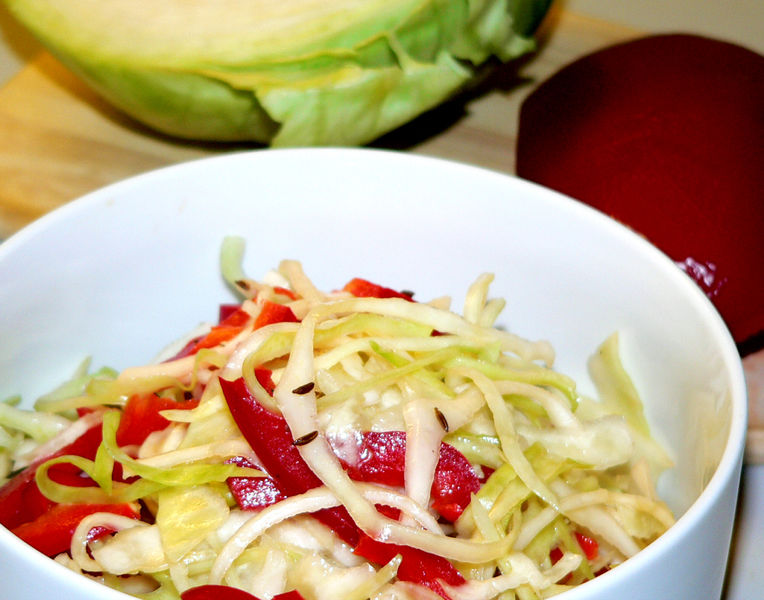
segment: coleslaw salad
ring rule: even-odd
[[[655,493],[655,478],[672,463],[652,439],[638,393],[619,358],[617,334],[606,340],[589,361],[598,398],[582,397],[572,379],[554,370],[554,350],[547,342],[525,340],[495,325],[505,301],[490,297],[491,274],[480,275],[467,291],[461,315],[451,310],[448,297],[421,302],[412,295],[357,278],[335,292],[320,291],[295,261],[286,260],[258,282],[242,272],[243,239],[226,238],[220,257],[223,276],[242,298],[239,304],[221,306],[220,321],[199,327],[168,348],[154,362],[117,372],[106,367],[91,373],[87,360],[71,379],[24,411],[11,398],[0,405],[0,522],[26,542],[76,572],[138,597],[149,599],[376,599],[525,600],[555,595],[620,565],[671,527],[675,518]]]

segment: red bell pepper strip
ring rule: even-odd
[[[241,304],[220,304],[218,310],[218,324],[224,322],[227,318],[241,309]]]
[[[175,360],[192,355],[204,348],[212,348],[235,337],[245,328],[250,318],[249,314],[238,305],[230,304],[224,304],[219,306],[219,323],[212,328],[209,333],[191,340],[176,354],[170,360]],[[287,306],[266,300],[263,304],[261,311],[256,318],[252,326],[253,330],[269,324],[280,322],[294,322],[298,321],[291,309]],[[275,288],[278,292],[296,300],[296,295],[292,292],[283,288]]]
[[[354,278],[344,286],[343,291],[348,292],[354,296],[359,297],[390,298],[400,298],[413,301],[412,295],[401,292],[399,292],[391,288],[385,287],[360,278]]]
[[[270,395],[272,395],[275,388],[275,385],[272,379],[272,373],[269,369],[261,368],[255,368],[255,375],[257,379],[260,384],[266,391]]]
[[[298,322],[298,320],[292,311],[288,306],[265,300],[261,306],[261,310],[255,319],[253,328],[255,330],[270,324],[284,322]]]
[[[598,554],[598,542],[593,538],[577,531],[574,532],[574,536],[579,546],[588,560],[593,560],[597,558]],[[550,552],[550,558],[553,564],[560,560],[563,556],[563,552],[559,547],[555,547]]]
[[[577,531],[574,534],[578,543],[588,560],[593,560],[597,558],[598,554],[598,542],[593,538]]]
[[[349,292],[356,297],[393,298],[399,298],[414,302],[413,295],[411,292],[400,292],[393,289],[376,284],[360,278],[354,278],[344,286],[343,291]],[[437,336],[444,334],[434,329],[430,335]]]
[[[211,348],[231,339],[240,333],[250,319],[250,315],[237,304],[223,304],[219,306],[219,321],[207,334],[195,338],[191,340],[176,354],[168,360],[176,360],[194,354],[204,348]]]
[[[181,595],[181,600],[260,600],[255,596],[240,589],[222,585],[214,585],[209,584],[187,589]],[[304,600],[303,596],[295,590],[273,596],[273,600]]]
[[[264,508],[288,497],[280,491],[271,477],[232,477],[227,480],[228,486],[234,497],[239,507],[245,510],[256,510]],[[225,462],[252,469],[259,467],[245,457],[233,457]]]
[[[229,313],[218,325],[214,326],[208,334],[196,343],[194,348],[190,353],[192,354],[203,348],[211,348],[231,339],[240,333],[244,328],[251,318],[249,313],[238,307],[237,309]]]
[[[279,286],[276,286],[273,288],[276,293],[287,297],[293,300],[299,299],[299,296],[295,292],[290,289]]]
[[[250,393],[244,381],[241,377],[234,381],[220,380],[222,390],[230,410],[239,428],[279,490],[287,496],[299,494],[319,486],[321,482],[304,461],[293,443],[293,437],[284,418],[265,409]],[[464,579],[451,563],[445,558],[416,549],[377,542],[366,536],[356,525],[343,506],[318,512],[313,515],[333,530],[338,537],[353,547],[358,554],[371,561],[384,564],[397,554],[401,554],[403,559],[398,571],[398,579],[429,587],[445,599],[449,598],[438,581],[442,579],[454,585],[463,583]]]
[[[102,440],[102,430],[100,425],[95,425],[87,431],[71,444],[51,456],[35,462],[37,464],[41,464],[51,458],[64,455],[74,455],[93,460]],[[77,487],[85,487],[97,485],[87,475],[74,465],[67,463],[61,463],[51,467],[48,471],[49,478],[57,483]]]
[[[151,432],[164,430],[171,422],[161,415],[159,411],[174,409],[194,409],[198,404],[198,400],[178,401],[171,398],[160,397],[152,393],[136,394],[129,398],[124,408],[116,434],[116,438],[118,446],[133,445],[141,445]]]
[[[11,530],[15,535],[47,556],[53,557],[70,549],[73,534],[82,519],[92,514],[100,512],[107,512],[137,519],[141,516],[137,506],[126,504],[57,504],[31,522],[25,523]],[[93,538],[108,532],[103,528],[98,528]]]
[[[364,432],[357,454],[361,459],[352,464],[342,463],[352,479],[400,487],[404,486],[404,477],[406,442],[406,433],[399,431]],[[434,501],[433,506],[442,516],[452,522],[456,520],[470,502],[472,493],[476,493],[481,487],[480,480],[469,462],[460,452],[450,445],[443,443],[440,448],[438,461],[431,490],[431,495]]]
[[[9,529],[13,529],[27,522],[32,521],[50,509],[55,503],[43,496],[36,484],[35,476],[38,466],[51,459],[65,455],[78,455],[93,461],[102,440],[102,429],[100,424],[92,427],[73,442],[55,453],[37,460],[5,484],[0,490],[0,524]],[[55,465],[49,469],[48,474],[52,480],[69,485],[96,485],[92,481],[81,476],[81,471],[72,465],[63,463]]]
[[[297,448],[292,444],[293,438],[285,419],[262,406],[250,393],[243,378],[232,381],[220,379],[221,388],[233,417],[239,428],[279,490],[289,496],[299,494],[318,486],[322,485],[320,481],[303,461]]]
[[[196,346],[205,336],[200,336],[192,339],[188,341],[184,347],[174,355],[163,362],[169,362],[180,359],[193,354],[196,350]]]
[[[354,549],[354,553],[374,563],[381,565],[386,564],[397,555],[401,555],[401,562],[398,568],[397,575],[398,580],[417,583],[426,586],[444,598],[449,598],[438,581],[442,580],[451,585],[460,585],[465,581],[462,575],[453,566],[450,562],[440,557],[412,547],[379,542],[362,533],[359,543]]]
[[[29,467],[13,478],[0,489],[0,524],[10,529],[32,520],[49,510],[55,503],[43,496],[36,484],[35,477],[37,464]]]

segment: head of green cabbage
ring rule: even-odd
[[[455,94],[473,77],[475,69],[493,56],[504,62],[534,49],[533,33],[553,0],[4,0],[11,12],[59,59],[114,105],[148,126],[169,135],[198,140],[252,141],[276,147],[365,144],[405,123]]]

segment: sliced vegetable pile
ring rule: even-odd
[[[451,310],[447,297],[424,303],[400,292],[356,278],[335,293],[320,292],[295,261],[284,261],[261,282],[248,279],[240,269],[243,241],[228,237],[222,251],[223,276],[242,294],[241,304],[222,306],[220,322],[195,332],[166,352],[161,361],[116,372],[106,369],[89,374],[87,363],[69,382],[38,400],[34,411],[21,410],[10,401],[0,404],[0,448],[6,482],[0,490],[0,522],[23,540],[74,571],[141,598],[196,600],[214,599],[349,600],[408,598],[481,599],[539,598],[560,593],[624,562],[673,524],[672,512],[655,496],[654,477],[671,462],[651,439],[637,392],[621,364],[614,335],[591,357],[591,374],[602,396],[596,400],[580,396],[572,379],[552,369],[554,354],[548,343],[525,340],[493,326],[505,303],[488,297],[492,275],[481,275],[468,290],[462,315]]]

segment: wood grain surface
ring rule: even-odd
[[[0,89],[0,240],[49,211],[92,190],[144,171],[192,159],[247,149],[255,146],[192,143],[163,136],[151,131],[112,108],[45,51]],[[509,173],[514,173],[518,111],[523,100],[535,86],[567,63],[602,47],[642,35],[641,31],[556,9],[549,15],[539,33],[539,51],[490,73],[472,90],[379,140],[374,146],[408,151],[466,162]],[[745,361],[751,399],[748,461],[764,463],[764,360],[761,355]]]

